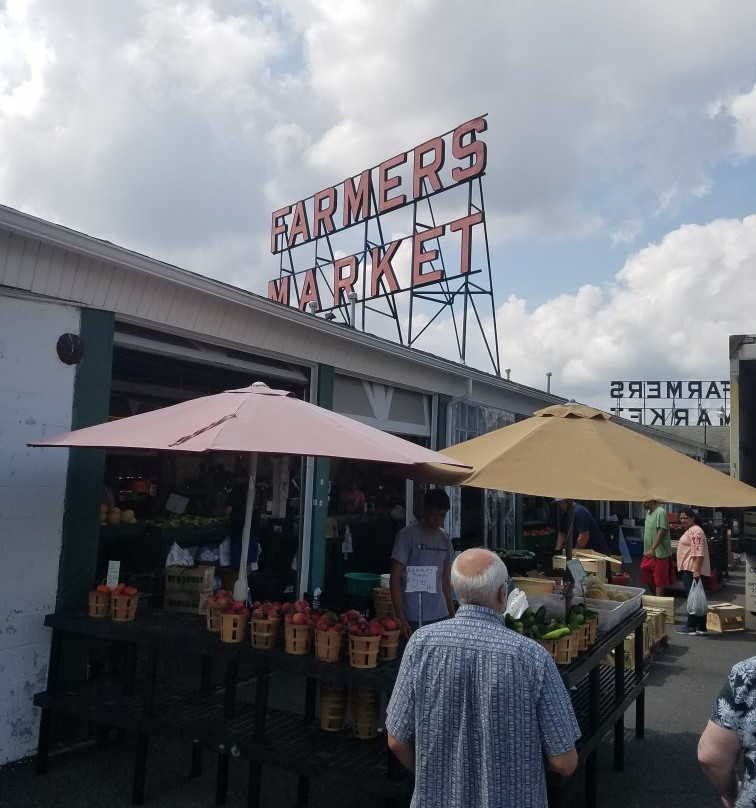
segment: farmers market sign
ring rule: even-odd
[[[460,309],[451,327],[459,330],[460,359],[464,361],[466,333],[478,326],[498,373],[498,345],[483,332],[482,318],[495,319],[481,179],[487,166],[487,145],[481,137],[487,130],[486,116],[478,117],[312,195],[274,210],[271,217],[270,251],[279,257],[279,277],[268,280],[268,299],[367,331],[366,320],[376,314],[388,316],[394,322],[400,343],[411,345],[443,309]],[[483,313],[476,308],[489,297],[492,311]],[[409,294],[409,305],[402,311],[399,301]]]
[[[730,424],[730,415],[727,403],[730,391],[730,384],[727,380],[711,381],[610,381],[610,395],[617,404],[610,409],[613,414],[647,425],[701,426],[726,425]]]

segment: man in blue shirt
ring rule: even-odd
[[[577,549],[589,549],[607,555],[609,554],[609,547],[606,538],[588,509],[570,499],[555,499],[559,512],[559,527],[555,551],[559,552],[563,549],[569,527],[569,506],[573,505],[573,547]]]
[[[452,566],[451,582],[461,605],[454,618],[418,629],[408,641],[387,711],[388,745],[402,764],[416,775],[411,808],[456,808],[460,806],[536,808],[547,808],[545,768],[568,777],[577,766],[576,740],[581,735],[567,692],[551,657],[541,645],[506,628],[500,616],[506,605],[508,577],[506,567],[498,555],[477,547],[459,554]]]

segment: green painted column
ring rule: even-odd
[[[68,465],[57,595],[56,612],[87,609],[87,594],[95,582],[99,535],[99,511],[102,495],[105,451],[96,449],[70,449]],[[83,309],[81,313],[80,334],[84,349],[83,357],[76,370],[72,415],[72,430],[106,421],[109,409],[114,321],[114,315],[108,312]],[[86,667],[86,645],[69,636],[63,646],[60,671],[61,681],[79,681],[84,678]]]
[[[326,546],[326,523],[328,507],[328,493],[330,477],[330,459],[318,457],[314,459],[313,502],[310,527],[311,533],[309,579],[308,591],[312,593],[318,587],[323,588],[325,580]],[[318,369],[317,398],[315,404],[333,410],[334,371],[333,366],[319,365]]]

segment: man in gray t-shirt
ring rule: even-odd
[[[443,489],[430,489],[425,493],[423,521],[408,525],[397,534],[391,556],[390,583],[392,601],[396,615],[400,622],[403,636],[407,639],[418,625],[435,622],[454,615],[450,578],[451,565],[454,559],[454,553],[450,538],[442,528],[450,505],[448,496]],[[435,567],[435,592],[406,592],[407,567]]]

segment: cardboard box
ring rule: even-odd
[[[629,635],[625,638],[623,646],[624,666],[627,669],[635,669],[635,633]],[[643,657],[644,661],[650,658],[651,643],[650,638],[649,625],[647,622],[643,624]],[[613,650],[602,659],[602,664],[614,666],[614,650]]]
[[[606,578],[606,568],[608,564],[612,570],[619,572],[622,568],[622,560],[614,557],[605,555],[591,550],[581,550],[577,549],[573,551],[573,557],[579,559],[586,572],[595,574],[604,581]],[[554,569],[566,569],[566,556],[562,555],[555,555],[552,560],[552,565]]]
[[[675,625],[675,601],[674,597],[660,597],[647,595],[643,595],[642,600],[642,604],[644,608],[663,609],[666,613],[667,624],[671,625]]]
[[[654,648],[666,635],[666,629],[667,617],[666,612],[662,609],[656,609],[648,608],[646,615],[646,624],[648,625],[649,643],[650,648]]]
[[[745,630],[745,608],[732,604],[725,603],[723,604],[710,604],[707,616],[707,629],[714,632],[722,633]]]
[[[212,564],[192,567],[168,566],[165,571],[165,586],[163,602],[163,610],[199,614],[206,614],[205,597],[212,592],[215,578],[215,568]]]

